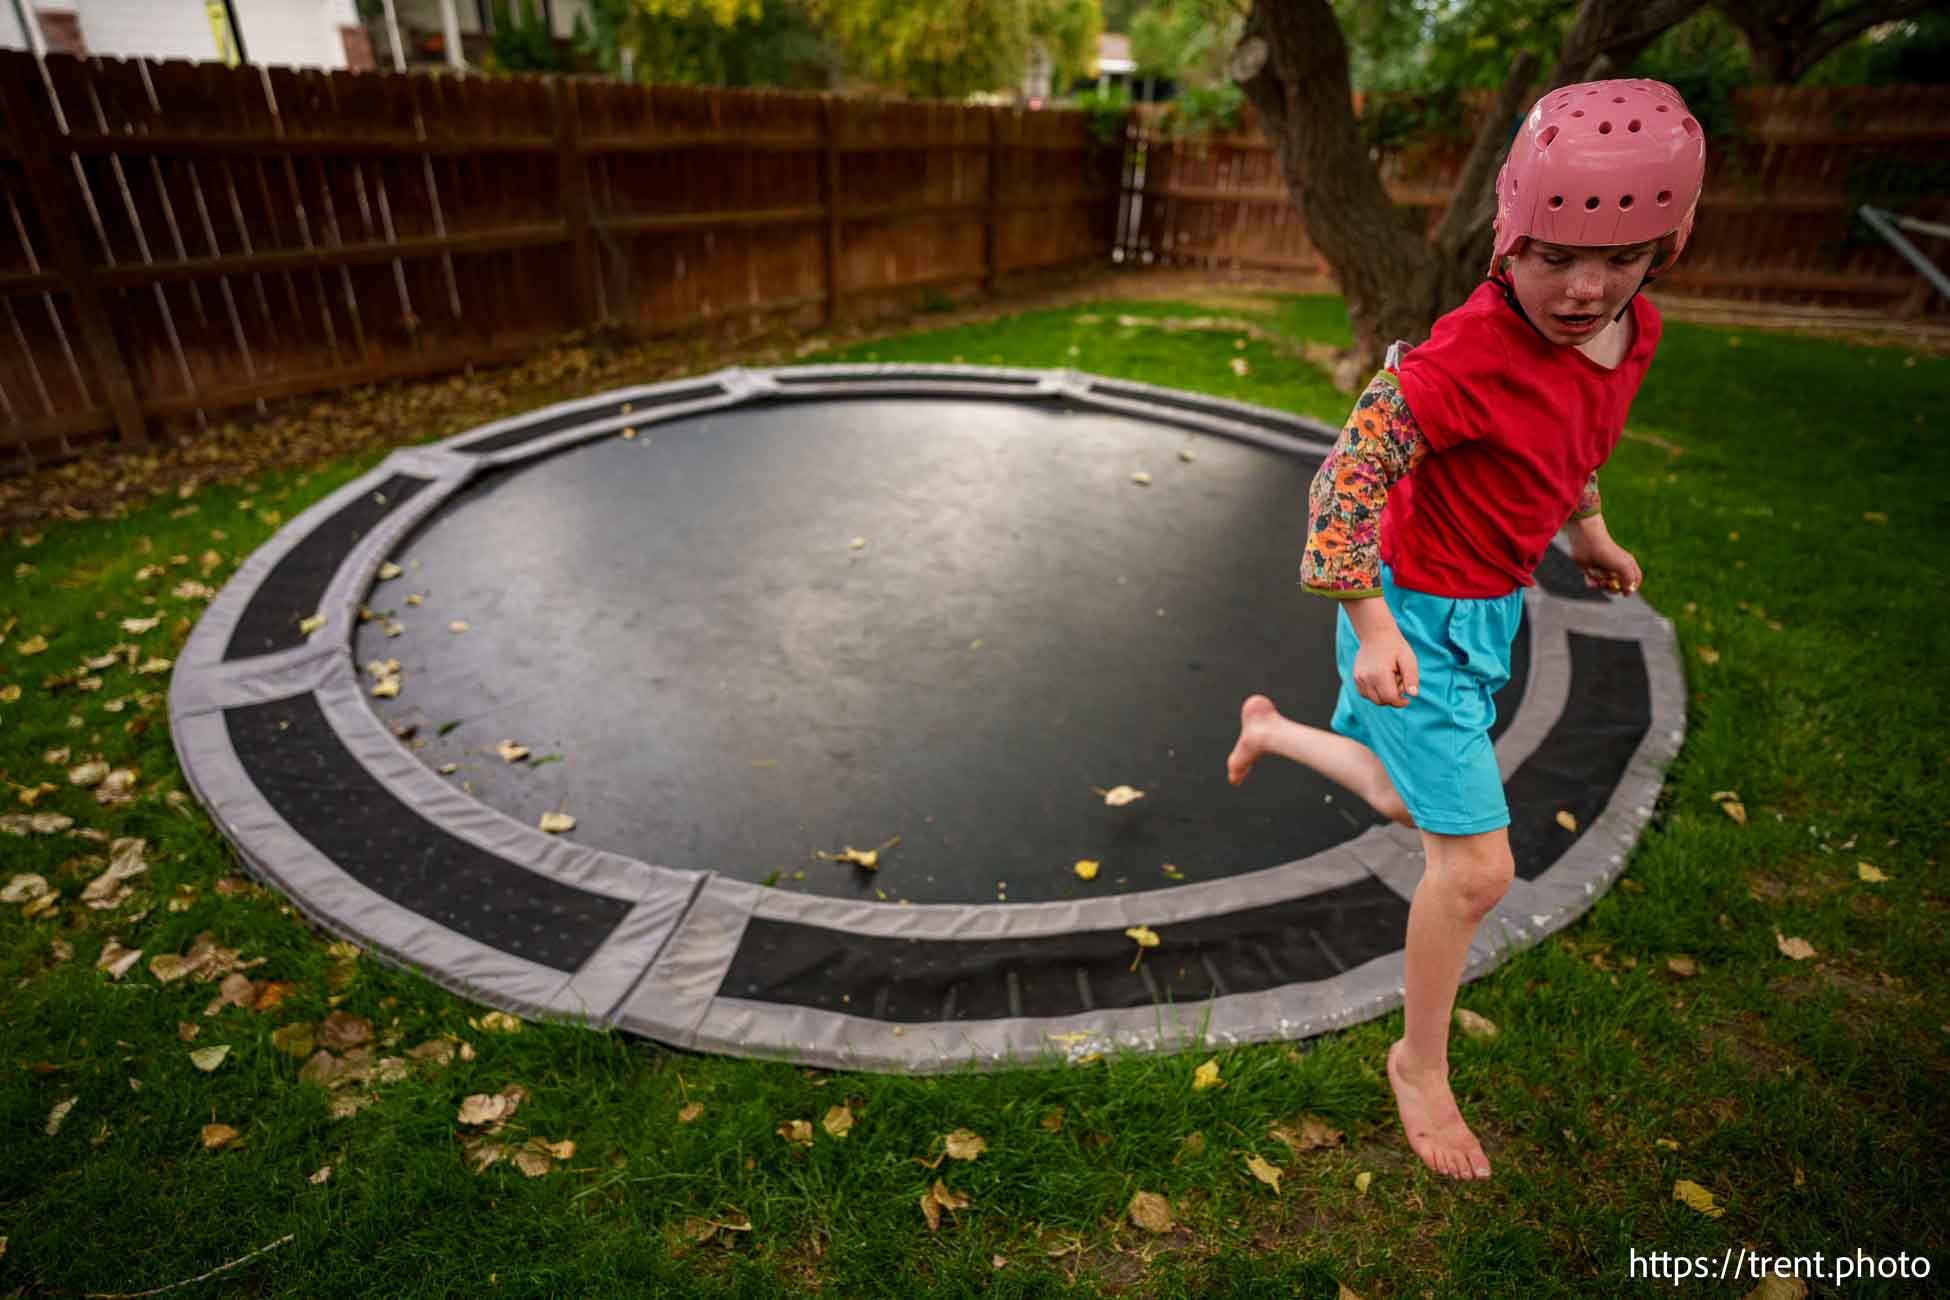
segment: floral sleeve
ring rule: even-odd
[[[1358,400],[1342,434],[1313,479],[1309,496],[1309,530],[1301,565],[1301,586],[1310,593],[1341,599],[1380,595],[1380,521],[1388,490],[1419,463],[1429,448],[1402,396],[1395,370],[1388,368],[1379,371]]]
[[[1574,520],[1587,518],[1601,513],[1601,504],[1596,471],[1593,471],[1584,487],[1571,517]]]

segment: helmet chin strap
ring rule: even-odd
[[[1518,298],[1512,281],[1506,272],[1499,267],[1487,277],[1490,283],[1494,284],[1501,290],[1504,301],[1542,340],[1548,343],[1552,342],[1528,315]],[[1649,270],[1612,319],[1613,323],[1620,321],[1630,308],[1633,301],[1655,278]]]

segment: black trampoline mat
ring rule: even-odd
[[[375,587],[369,605],[406,626],[389,638],[376,618],[356,633],[357,660],[400,659],[402,694],[371,703],[391,724],[419,723],[420,757],[483,802],[533,827],[549,809],[574,815],[576,842],[649,862],[841,897],[936,902],[1044,901],[1158,887],[1240,873],[1291,862],[1352,838],[1380,818],[1300,765],[1269,758],[1242,788],[1224,780],[1241,700],[1265,692],[1292,718],[1325,726],[1338,686],[1333,657],[1334,606],[1297,586],[1313,458],[1113,414],[1022,402],[882,398],[751,405],[654,425],[632,440],[610,436],[482,477],[442,506],[394,554],[407,573]],[[899,835],[877,873],[814,858],[815,851],[876,847]],[[1147,797],[1115,809],[1092,791],[1123,784]],[[528,746],[532,760],[510,765],[491,751],[502,739]],[[1091,884],[1071,872],[1078,858],[1102,863]],[[1506,719],[1520,680],[1500,700]]]

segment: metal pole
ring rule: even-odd
[[[456,0],[439,0],[443,29],[443,40],[448,65],[456,70],[465,70],[466,66],[461,43],[461,37],[458,21]]]
[[[223,0],[226,17],[231,31],[239,64],[248,64],[249,60],[240,23],[233,0]]]
[[[1865,204],[1858,209],[1862,218],[1888,242],[1946,297],[1950,299],[1950,278],[1918,250],[1896,229],[1896,221],[1901,220],[1905,225],[1922,226],[1927,223],[1913,223],[1908,219],[1901,219],[1876,207]]]
[[[17,21],[21,29],[26,48],[38,57],[44,57],[46,53],[45,41],[36,17],[29,11],[33,0],[13,0],[12,6]]]
[[[404,72],[406,67],[401,36],[397,18],[394,0],[384,0],[384,13],[395,72]]]

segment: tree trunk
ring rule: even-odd
[[[1432,242],[1413,230],[1396,210],[1363,143],[1353,112],[1346,43],[1329,0],[1256,0],[1227,70],[1255,108],[1310,239],[1330,268],[1346,302],[1355,345],[1336,379],[1347,389],[1376,370],[1389,343],[1424,340],[1436,318],[1461,303],[1485,276],[1491,252],[1492,185],[1517,117],[1533,97],[1534,58],[1519,56],[1473,144],[1453,200]],[[1584,0],[1544,90],[1578,81],[1600,59],[1621,68],[1660,33],[1702,7],[1706,0]]]

